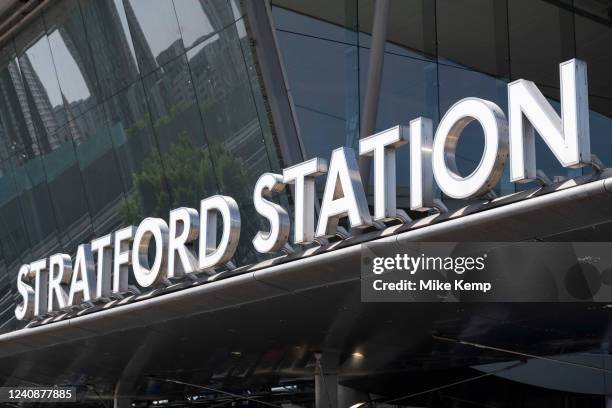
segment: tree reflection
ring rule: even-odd
[[[167,219],[169,210],[182,206],[198,207],[199,200],[219,192],[232,192],[232,196],[239,202],[244,202],[248,190],[247,172],[239,159],[235,158],[223,144],[215,143],[204,148],[198,147],[189,139],[186,132],[182,132],[176,141],[169,146],[168,150],[160,155],[154,150],[143,160],[142,170],[133,174],[134,188],[120,208],[120,216],[123,224],[137,224],[145,217],[159,217]]]

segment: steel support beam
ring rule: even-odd
[[[316,364],[315,379],[315,408],[338,408],[338,357],[337,353],[329,352],[324,353],[315,353]]]
[[[372,135],[376,128],[376,120],[378,112],[379,101],[384,59],[384,53],[387,36],[387,31],[389,8],[389,0],[376,0],[375,3],[373,28],[368,68],[367,86],[364,101],[364,106],[362,114],[360,137],[363,138]],[[359,161],[360,173],[363,182],[367,189],[370,172],[370,157],[360,156]]]
[[[245,1],[247,26],[249,35],[253,42],[253,47],[257,58],[255,60],[259,75],[263,83],[264,98],[268,106],[273,123],[273,128],[281,155],[284,168],[302,162],[305,158],[305,150],[302,142],[291,90],[289,84],[280,52],[272,19],[269,1]]]

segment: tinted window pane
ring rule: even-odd
[[[436,56],[435,7],[436,3],[428,0],[390,0],[389,5],[386,51],[406,55],[425,57],[430,58]],[[374,10],[375,0],[358,0],[359,32],[366,34],[359,37],[359,46],[369,48],[371,44],[371,35],[374,18]]]
[[[310,1],[306,2],[298,0],[275,0],[271,2],[275,5],[273,12],[275,27],[278,31],[292,33],[320,38],[357,45],[358,36],[354,30],[357,24],[356,17],[356,2],[352,0],[342,0],[331,2]],[[368,24],[367,18],[363,18],[360,23]]]
[[[124,183],[128,198],[119,208],[120,218],[123,224],[139,223],[142,218],[149,216],[159,216],[166,217],[169,206],[169,195],[165,178],[152,128],[145,95],[142,84],[140,80],[128,88],[109,99],[105,104],[105,109],[112,140],[116,150],[120,168],[121,178]]]
[[[97,78],[94,67],[89,44],[87,38],[78,2],[66,0],[57,3],[45,13],[45,20],[49,42],[61,89],[69,115],[74,118],[101,102]]]
[[[610,52],[610,44],[612,44],[612,18],[600,4],[589,1],[576,1],[575,29],[576,33],[576,56],[587,62],[589,88],[589,106],[591,110],[590,118],[591,144],[593,152],[599,156],[608,167],[612,164],[612,140],[610,136],[612,132],[612,82],[609,77],[612,70],[612,52]]]
[[[459,2],[452,0],[438,0],[436,4],[437,16],[438,50],[439,62],[447,64],[456,64],[500,77],[507,77],[509,72],[507,19],[507,7],[506,0],[468,0]],[[465,29],[471,26],[475,29]]]
[[[19,263],[23,260],[30,246],[22,215],[19,191],[15,182],[13,169],[11,162],[4,162],[0,164],[0,227],[0,244],[4,262],[13,267],[17,267]]]
[[[184,51],[177,21],[172,1],[163,0],[123,0],[124,7],[140,69],[143,74],[149,73],[158,66],[172,59]]]
[[[0,118],[2,122],[2,127],[11,147],[7,150],[14,173],[14,184],[20,196],[22,212],[27,223],[24,223],[33,246],[32,251],[34,256],[39,255],[50,248],[59,248],[59,242],[57,238],[57,227],[53,204],[50,199],[49,191],[41,157],[43,150],[39,141],[35,121],[40,118],[33,107],[32,98],[22,76],[15,53],[8,46],[3,49],[3,62],[0,74],[0,87],[2,94],[0,101]],[[39,98],[43,98],[44,94],[40,93]],[[46,135],[41,125],[42,134]],[[37,28],[42,28],[38,22]]]
[[[232,23],[235,19],[228,0],[175,0],[174,4],[179,23],[183,41],[186,48],[190,48],[214,33],[221,30],[226,26]]]
[[[408,125],[411,119],[422,116],[432,119],[435,127],[438,121],[438,96],[437,79],[438,71],[435,63],[423,59],[419,59],[396,53],[387,53],[385,57],[376,125],[376,131],[381,131],[397,125]],[[397,154],[402,159],[396,161],[400,199],[406,198],[410,182],[410,176],[409,145],[399,147]],[[369,49],[361,49],[360,59],[361,63],[361,90],[362,98],[367,86]]]
[[[511,63],[510,67],[512,79],[524,78],[531,80],[539,84],[559,90],[558,72],[558,64],[574,57],[574,33],[572,12],[561,6],[556,6],[553,2],[526,0],[509,0],[508,5],[510,59]],[[550,91],[545,95],[558,98],[558,92]]]
[[[106,98],[124,88],[136,80],[138,75],[138,69],[135,52],[122,0],[80,0],[81,9],[87,36],[87,40],[92,50],[93,59],[101,90]]]
[[[245,29],[241,26],[231,26],[192,49],[187,54],[207,136],[221,191],[244,201],[251,201],[250,189],[261,172],[270,168],[254,102],[239,40],[239,32]]]
[[[165,172],[167,176],[171,194],[172,208],[185,205],[195,207],[202,198],[213,194],[218,189],[209,152],[204,135],[204,130],[186,58],[184,55],[154,72],[144,79],[144,83],[152,119],[154,131],[160,147]]]
[[[67,120],[67,115],[64,106],[64,99],[58,81],[50,50],[49,43],[45,32],[42,17],[34,24],[16,37],[17,52],[19,64],[32,117],[33,124],[39,138],[39,143],[44,152],[48,152],[62,144],[66,140],[58,139],[61,135],[57,131]]]
[[[109,231],[119,224],[117,209],[122,202],[124,191],[116,153],[113,147],[109,129],[106,123],[103,107],[99,105],[71,121],[68,125],[73,136],[79,167],[81,171],[85,190],[95,232],[100,235]]]
[[[7,142],[5,149],[3,149],[4,159],[14,158],[20,163],[34,157],[40,153],[26,95],[26,91],[19,71],[18,64],[14,54],[9,53],[6,59],[3,60],[0,72],[0,90],[1,94],[0,103],[0,116],[2,120],[3,136]]]
[[[276,7],[273,11],[275,20],[282,27],[284,23],[293,27],[294,21],[299,21],[299,25],[295,25],[295,29],[301,32],[278,30],[277,35],[296,109],[298,116],[301,133],[308,157],[328,157],[332,148],[344,145],[353,145],[358,138],[359,126],[359,78],[358,49],[355,43],[344,42],[337,39],[354,36],[354,32],[343,27],[325,23],[315,19]],[[316,37],[313,32],[319,33]]]

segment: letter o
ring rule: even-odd
[[[439,187],[447,196],[457,199],[473,198],[484,195],[496,185],[502,175],[505,162],[508,155],[508,123],[502,110],[495,103],[477,98],[465,98],[454,104],[446,113],[440,122],[436,132],[433,145],[432,164],[435,179]],[[484,130],[484,152],[476,169],[466,177],[462,177],[457,170],[456,161],[456,150],[460,136],[465,127],[474,120],[478,121]]]
[[[162,282],[167,276],[167,253],[169,234],[167,222],[159,218],[146,218],[140,224],[137,229],[134,237],[132,253],[132,263],[134,276],[139,285],[143,287],[148,287]],[[154,240],[156,245],[156,253],[153,265],[149,265],[148,255],[149,247],[151,240]]]

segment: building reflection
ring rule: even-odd
[[[20,264],[51,252],[73,253],[79,244],[146,216],[167,217],[168,209],[183,205],[197,207],[201,198],[216,193],[232,195],[240,202],[245,218],[245,236],[252,235],[255,228],[250,192],[255,176],[271,169],[270,162],[277,163],[276,152],[267,149],[262,139],[271,137],[266,118],[262,127],[252,87],[259,87],[251,71],[253,65],[242,19],[235,6],[226,1],[182,1],[177,10],[179,15],[156,31],[150,29],[160,14],[145,1],[83,0],[60,2],[45,10],[38,22],[19,35],[7,50],[0,76],[0,127],[2,163],[0,177],[0,211],[2,255],[0,274],[0,332],[13,329],[14,276]],[[236,255],[238,264],[256,259],[247,238]],[[198,26],[192,15],[205,17],[205,27]],[[172,2],[162,1],[159,6],[173,8]]]

